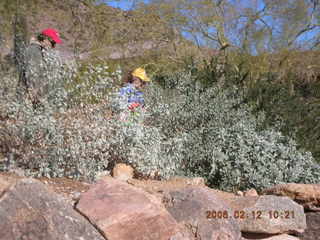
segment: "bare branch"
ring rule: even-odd
[[[291,41],[289,41],[288,46],[291,46],[300,36],[306,32],[310,31],[318,27],[320,27],[320,24],[316,24],[312,25],[308,25],[304,28],[299,31]]]

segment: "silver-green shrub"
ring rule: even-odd
[[[312,183],[320,181],[320,168],[318,164],[314,163],[312,155],[308,152],[299,151],[294,140],[286,137],[279,132],[277,127],[261,130],[264,117],[262,112],[257,118],[252,114],[249,106],[244,103],[242,91],[234,87],[223,89],[215,85],[208,87],[203,86],[195,80],[191,73],[183,72],[167,77],[168,85],[176,86],[168,92],[174,91],[174,94],[167,93],[167,100],[162,102],[161,98],[151,96],[149,104],[151,104],[150,113],[153,117],[152,123],[160,129],[166,139],[179,139],[182,146],[174,149],[176,158],[171,163],[172,168],[183,169],[184,174],[191,176],[200,176],[205,177],[210,185],[227,190],[244,189],[252,187],[259,189],[274,184],[287,182]],[[166,173],[166,168],[158,170]]]
[[[105,63],[101,62],[102,63],[84,63],[76,67],[77,71],[73,71],[73,76],[70,77],[66,87],[68,92],[69,100],[69,105],[76,106],[80,103],[97,103],[106,100],[106,96],[115,92],[120,81],[122,76],[122,72],[119,66],[115,69],[108,67]]]
[[[284,136],[275,128],[263,129],[261,124],[264,118],[262,113],[257,117],[252,116],[250,107],[244,103],[241,90],[234,87],[222,88],[216,85],[204,86],[187,70],[165,77],[165,89],[152,82],[145,90],[146,108],[133,113],[127,110],[124,103],[118,96],[117,84],[121,76],[121,72],[109,73],[103,65],[88,65],[82,69],[73,65],[61,66],[60,72],[52,82],[62,84],[47,102],[45,110],[37,111],[28,103],[24,104],[15,101],[14,92],[16,81],[16,75],[5,75],[1,80],[0,114],[1,118],[0,139],[0,150],[6,161],[0,161],[0,168],[6,170],[15,167],[24,168],[27,174],[35,176],[65,176],[79,178],[94,179],[99,172],[106,170],[118,162],[131,164],[141,175],[165,178],[175,175],[198,176],[205,177],[210,186],[226,190],[245,189],[251,187],[259,189],[276,183],[287,182],[297,182],[310,183],[319,181],[320,171],[319,166],[314,163],[311,154],[300,151],[293,140]]]
[[[118,71],[111,74],[101,70],[101,65],[87,67],[93,73],[87,77],[86,72],[79,74],[79,66],[70,63],[66,65],[53,56],[52,62],[56,66],[47,68],[46,77],[51,86],[46,99],[39,108],[35,109],[29,101],[21,101],[16,98],[17,78],[18,74],[13,71],[9,73],[1,73],[0,115],[1,119],[0,124],[0,169],[5,170],[20,168],[24,170],[27,175],[36,176],[58,177],[65,176],[77,178],[83,177],[87,179],[93,179],[97,172],[104,170],[108,164],[109,155],[108,128],[106,121],[108,110],[104,104],[94,105],[86,102],[88,96],[102,101],[102,92],[108,92],[113,84],[122,74]],[[83,82],[94,87],[87,88],[85,93],[75,94],[76,89],[83,88]],[[73,84],[76,77],[80,80],[78,84]]]

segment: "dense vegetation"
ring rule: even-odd
[[[320,176],[320,167],[315,163],[311,153],[300,151],[296,143],[292,138],[284,136],[279,130],[282,126],[276,125],[270,127],[265,124],[266,118],[262,112],[254,112],[254,108],[247,103],[246,92],[232,83],[221,83],[221,77],[237,82],[242,76],[230,71],[227,76],[216,69],[218,65],[212,64],[210,73],[215,75],[207,75],[209,67],[204,70],[189,63],[186,67],[175,73],[155,76],[154,82],[146,90],[147,108],[134,114],[128,110],[129,120],[121,122],[116,106],[119,102],[115,91],[121,72],[109,73],[106,66],[86,66],[79,72],[65,69],[64,79],[72,78],[74,82],[66,81],[70,85],[60,89],[61,93],[54,92],[44,111],[35,111],[31,105],[15,102],[13,78],[3,78],[8,94],[2,91],[2,104],[1,150],[5,158],[1,165],[2,170],[21,168],[29,175],[54,177],[65,176],[76,178],[94,179],[102,171],[109,170],[118,162],[124,162],[133,165],[138,175],[162,178],[166,178],[175,175],[198,176],[205,177],[209,185],[227,190],[245,189],[251,187],[259,189],[273,184],[285,182],[317,182]],[[62,96],[68,96],[68,101],[58,104]]]
[[[48,9],[56,8],[55,14],[72,23],[63,38],[77,56],[90,51],[84,60],[66,61],[59,66],[59,80],[48,71],[52,83],[62,83],[51,96],[45,111],[35,111],[30,104],[18,102],[15,95],[17,72],[14,66],[17,62],[21,45],[32,35],[28,28],[39,16],[31,18],[13,10],[17,2],[7,1],[0,3],[0,9],[4,34],[3,39],[8,42],[12,35],[13,53],[1,58],[0,117],[0,170],[10,171],[19,167],[32,176],[68,177],[94,179],[103,171],[108,171],[118,162],[133,164],[137,175],[164,178],[174,175],[203,176],[211,186],[228,190],[244,189],[252,187],[259,189],[279,182],[319,182],[320,142],[320,65],[318,23],[319,4],[315,1],[284,1],[277,6],[268,1],[264,8],[242,5],[232,5],[232,1],[152,1],[148,4],[138,4],[130,11],[125,12],[113,9],[95,1],[83,1],[80,9],[70,0],[70,8],[61,7],[58,1],[49,1]],[[153,80],[146,90],[147,109],[132,116],[129,111],[130,122],[119,121],[119,110],[117,94],[122,75],[129,69],[136,66],[144,66]],[[119,59],[114,60],[101,58],[115,49],[100,50],[110,45],[118,46],[124,53]],[[20,10],[35,5],[40,9],[44,7],[42,0],[34,0],[29,6],[19,5]],[[155,46],[144,50],[142,40],[155,42]],[[264,22],[271,17],[278,24],[267,26]],[[194,3],[203,6],[195,8]],[[182,38],[183,33],[189,40]],[[72,14],[67,15],[69,8]]]

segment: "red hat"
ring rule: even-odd
[[[58,33],[57,30],[53,29],[48,28],[50,29],[46,29],[41,32],[42,34],[47,36],[49,37],[58,44],[63,42],[61,40]]]

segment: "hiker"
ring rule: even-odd
[[[59,33],[54,29],[49,28],[42,31],[36,38],[32,38],[29,46],[25,49],[22,66],[20,68],[18,87],[17,92],[18,98],[23,101],[27,100],[31,101],[34,109],[41,104],[49,90],[50,71],[54,70],[57,59],[56,60],[52,50],[55,48],[56,44],[61,44],[62,42],[60,38]]]
[[[144,107],[145,104],[142,90],[145,86],[147,82],[150,82],[150,80],[147,76],[145,70],[142,68],[138,68],[128,73],[130,74],[126,76],[124,83],[125,81],[125,86],[120,89],[120,93],[119,93],[121,97],[125,97],[128,107],[129,110],[133,110],[138,107]]]
[[[147,75],[145,69],[139,67],[128,73],[124,80],[125,85],[121,88],[118,94],[117,102],[118,108],[122,112],[120,115],[120,120],[126,121],[129,115],[132,116],[136,116],[138,111],[142,110],[145,106],[144,95],[142,91],[143,89],[150,80]]]

